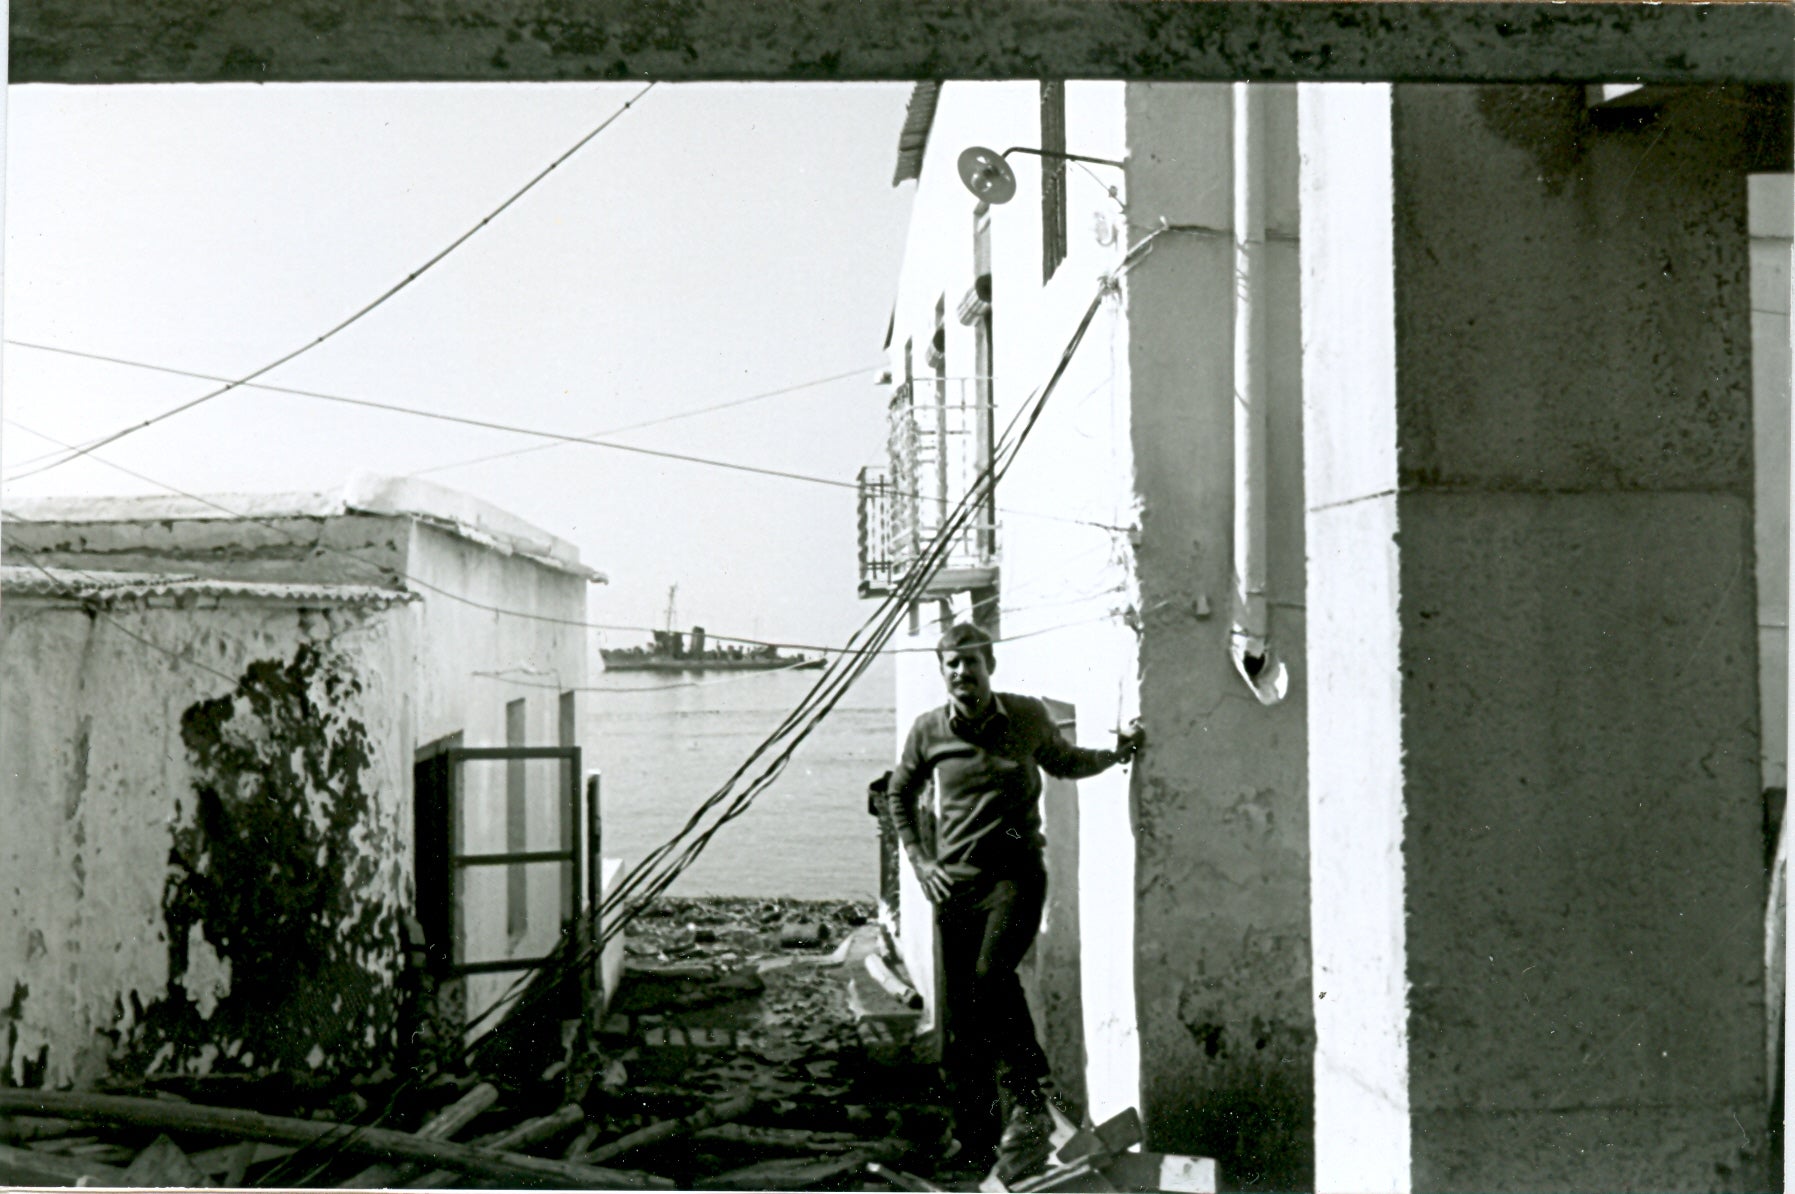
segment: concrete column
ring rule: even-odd
[[[1771,858],[1765,936],[1766,980],[1765,1000],[1766,1080],[1774,1123],[1782,1118],[1781,1084],[1787,1047],[1783,1022],[1788,990],[1786,805],[1788,724],[1790,523],[1791,241],[1795,226],[1795,175],[1783,172],[1751,176],[1748,203],[1751,238],[1756,508],[1755,512],[1759,626],[1759,683],[1763,730],[1762,767]],[[1780,1172],[1788,1189],[1791,1158],[1785,1143],[1780,1170],[1772,1155],[1772,1174]]]
[[[1129,85],[1130,227],[1138,238],[1164,219],[1171,226],[1125,279],[1135,479],[1143,516],[1136,562],[1140,596],[1140,706],[1150,741],[1135,774],[1134,979],[1140,1040],[1142,1110],[1152,1148],[1213,1156],[1233,1189],[1302,1189],[1311,1179],[1311,1022],[1306,843],[1301,406],[1294,88],[1268,86],[1265,99],[1266,307],[1269,502],[1267,538],[1271,641],[1298,678],[1283,703],[1264,707],[1236,671],[1229,654],[1235,488],[1233,351],[1235,262],[1232,239],[1233,89],[1228,85]]]
[[[1750,308],[1745,172],[1786,151],[1787,109],[1740,91],[1684,91],[1632,116],[1591,111],[1581,87],[1305,86],[1301,99],[1314,970],[1318,1189],[1752,1189],[1766,1182],[1761,933],[1764,893],[1753,529]]]

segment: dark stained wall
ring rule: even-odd
[[[1256,0],[1168,5],[1116,0],[785,0],[778,4],[713,0],[293,0],[16,0],[11,4],[11,80],[16,83],[663,79],[911,80],[949,78],[1120,78],[1197,81],[1238,79],[1641,80],[1784,79],[1795,17],[1784,5],[1267,3]]]

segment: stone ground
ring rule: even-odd
[[[838,1150],[840,1136],[886,1142],[888,1163],[938,1181],[977,1180],[939,1162],[948,1127],[937,1076],[904,1049],[904,1010],[870,983],[859,961],[878,939],[870,905],[772,900],[664,899],[631,927],[625,978],[602,1038],[624,1068],[606,1086],[610,1113],[649,1122],[690,1103],[694,1095],[713,1101],[745,1089],[757,1095],[756,1107],[738,1122],[747,1127],[827,1134],[822,1142]],[[734,1167],[770,1159],[777,1149],[720,1139],[716,1132],[631,1154],[632,1165],[694,1184]],[[884,997],[878,1029],[858,1028],[849,985],[858,985],[861,1006]],[[861,1170],[806,1188],[889,1189]],[[779,1171],[769,1168],[765,1188],[800,1188],[778,1184]],[[811,1152],[793,1139],[792,1158]]]

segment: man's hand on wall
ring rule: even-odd
[[[1117,731],[1117,744],[1115,751],[1118,763],[1129,763],[1145,745],[1146,739],[1145,731],[1139,720],[1135,718],[1125,729]]]
[[[947,897],[951,890],[951,880],[944,868],[932,858],[917,855],[912,858],[913,867],[925,894],[932,903],[939,904]]]

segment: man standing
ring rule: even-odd
[[[1145,741],[1137,725],[1118,737],[1117,750],[1085,749],[1067,743],[1041,700],[991,690],[995,656],[990,635],[970,624],[953,625],[935,648],[950,702],[916,719],[887,787],[891,818],[924,891],[935,906],[941,943],[947,1035],[944,1064],[954,1094],[957,1136],[971,1154],[996,1146],[995,1175],[1006,1184],[1039,1168],[1047,1158],[1049,1125],[1041,1082],[1049,1073],[1016,971],[1040,928],[1047,885],[1040,814],[1041,770],[1067,780],[1091,776],[1132,758]],[[917,803],[932,777],[937,787],[938,813],[932,842],[924,842],[918,828]]]

